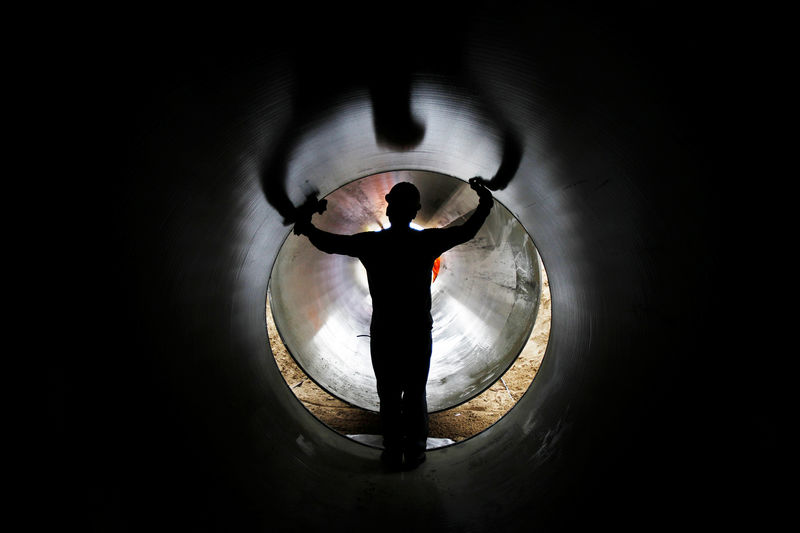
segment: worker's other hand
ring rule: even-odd
[[[294,226],[293,231],[295,235],[305,235],[308,231],[311,226],[311,217],[303,219],[296,219]]]
[[[296,208],[294,216],[295,221],[294,230],[295,235],[306,234],[311,225],[311,220],[314,213],[322,214],[326,210],[327,204],[327,200],[317,200],[316,195],[310,194],[302,205]]]
[[[470,187],[477,193],[479,197],[482,202],[487,202],[492,200],[492,195],[490,191],[486,185],[488,181],[481,177],[474,177],[469,180]]]

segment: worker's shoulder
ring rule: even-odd
[[[444,228],[426,228],[422,229],[415,229],[407,234],[407,236],[414,240],[421,241],[428,241],[435,240],[436,238],[444,233],[446,233]]]
[[[380,232],[370,231],[364,231],[366,232],[355,233],[350,236],[353,244],[358,245],[368,246],[372,243],[375,243],[379,239],[378,234]]]
[[[423,230],[419,232],[421,234],[420,238],[428,240],[435,240],[448,234],[454,227],[445,228],[439,227],[441,228],[428,228]]]

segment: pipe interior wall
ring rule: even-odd
[[[474,239],[448,251],[440,257],[440,273],[431,284],[433,350],[427,388],[428,412],[445,410],[468,401],[496,382],[515,360],[526,343],[535,322],[540,290],[539,261],[533,243],[521,225],[502,205],[497,204]],[[281,338],[298,364],[317,384],[336,397],[361,408],[377,412],[379,404],[374,373],[372,369],[369,338],[372,307],[365,271],[357,258],[320,253],[305,237],[290,234],[282,245],[271,273],[269,293],[275,321]],[[422,228],[462,224],[477,206],[477,196],[467,184],[455,178],[427,172],[399,171],[362,178],[343,186],[327,196],[329,208],[316,222],[321,229],[338,234],[353,234],[388,227],[385,196],[394,184],[403,181],[414,183],[421,192],[422,208],[413,222]]]
[[[721,470],[707,464],[717,441],[707,441],[710,394],[704,372],[718,357],[708,313],[720,292],[711,286],[718,213],[699,143],[710,118],[701,113],[708,77],[689,42],[675,37],[679,21],[662,13],[627,24],[594,11],[563,13],[554,8],[455,16],[456,26],[432,15],[436,32],[419,32],[406,49],[408,62],[390,63],[395,49],[348,26],[304,26],[303,37],[237,28],[236,36],[205,46],[196,34],[182,39],[174,27],[148,33],[151,47],[136,46],[124,33],[109,39],[116,61],[104,74],[106,93],[92,93],[95,106],[104,110],[97,158],[112,175],[101,182],[108,195],[94,203],[113,222],[107,227],[86,219],[96,260],[91,286],[101,285],[91,317],[98,321],[96,357],[72,367],[63,385],[74,392],[68,433],[74,446],[61,450],[70,479],[84,479],[96,522],[138,528],[153,524],[200,531],[320,530],[335,526],[351,531],[372,531],[389,522],[421,531],[564,530],[588,521],[630,530],[683,522],[689,512],[703,510],[702,487],[710,487]],[[357,178],[400,169],[441,173],[461,179],[495,176],[502,167],[508,135],[517,139],[519,159],[512,177],[493,194],[530,234],[550,278],[552,325],[547,354],[530,390],[500,422],[464,443],[434,451],[418,470],[392,476],[379,471],[378,452],[335,433],[316,420],[287,389],[268,349],[264,313],[270,270],[290,229],[286,206],[300,203],[310,191],[326,195]],[[388,123],[407,122],[405,131],[387,129],[379,109],[386,79],[378,64],[402,67],[395,75],[409,83],[409,114],[400,109]]]

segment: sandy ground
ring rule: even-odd
[[[543,287],[537,319],[530,338],[517,360],[502,378],[481,394],[469,401],[452,409],[432,414],[430,418],[430,437],[447,438],[457,442],[477,434],[492,425],[511,409],[528,389],[542,361],[550,333],[551,306],[549,284],[543,271]],[[270,346],[278,366],[289,388],[310,412],[332,429],[344,435],[363,434],[380,434],[378,414],[348,404],[332,396],[311,381],[288,353],[277,332],[271,313],[268,307],[267,320]]]

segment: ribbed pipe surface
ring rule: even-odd
[[[474,239],[445,252],[440,258],[440,269],[431,286],[433,348],[427,391],[429,412],[436,412],[464,403],[492,385],[510,366],[525,345],[535,322],[541,283],[537,253],[529,236],[508,210],[498,203]],[[322,388],[346,402],[376,412],[380,406],[371,362],[369,337],[372,306],[364,268],[356,258],[326,254],[313,247],[306,237],[291,235],[284,241],[273,267],[270,284],[271,308],[280,336],[301,368]],[[463,223],[477,206],[477,195],[462,180],[429,172],[398,171],[359,179],[327,195],[329,209],[315,221],[322,230],[346,235],[388,227],[385,196],[394,184],[404,180],[415,184],[421,192],[422,208],[413,223],[421,228],[446,227]]]
[[[89,161],[103,170],[92,205],[108,208],[107,217],[86,217],[86,225],[71,234],[91,236],[85,251],[58,254],[59,263],[97,251],[96,259],[68,282],[80,302],[86,287],[99,287],[97,300],[72,331],[97,331],[97,359],[68,358],[76,370],[66,382],[78,399],[70,407],[77,420],[68,424],[75,446],[62,458],[75,479],[85,479],[101,529],[151,530],[152,524],[192,531],[377,531],[387,525],[405,525],[409,531],[554,531],[599,524],[636,531],[667,523],[677,527],[705,504],[704,491],[715,479],[707,464],[726,448],[704,444],[705,427],[720,414],[703,403],[712,380],[697,372],[717,361],[717,335],[707,338],[717,296],[707,285],[720,270],[712,257],[719,231],[715,184],[702,165],[704,106],[720,96],[701,85],[709,73],[680,22],[662,6],[628,24],[603,12],[518,7],[510,14],[493,5],[474,17],[406,11],[411,34],[402,39],[367,31],[363,23],[291,24],[311,16],[261,18],[247,31],[240,15],[231,39],[183,38],[175,32],[196,27],[186,22],[153,33],[146,24],[128,35],[106,35],[95,44],[113,52],[113,61],[96,64],[94,85],[80,85],[82,99],[61,101],[75,109],[90,99],[107,119],[95,131],[107,144],[87,144],[104,163]],[[529,391],[499,423],[462,443],[431,452],[426,463],[413,472],[387,476],[378,466],[378,451],[341,436],[317,421],[290,392],[269,352],[264,313],[270,273],[291,226],[285,223],[286,205],[299,204],[313,188],[323,197],[358,178],[399,170],[440,173],[461,180],[494,176],[502,166],[509,137],[516,139],[518,164],[509,182],[493,194],[529,234],[549,275],[553,321],[545,359]],[[411,72],[409,110],[419,128],[393,133],[372,110],[387,73]],[[61,76],[57,86],[66,90],[76,77]]]

